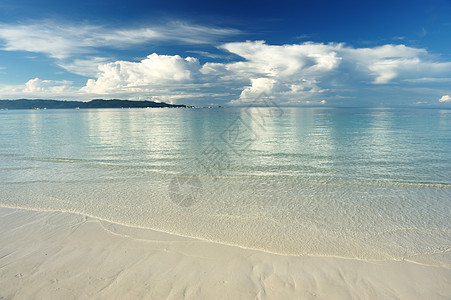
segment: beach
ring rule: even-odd
[[[451,300],[451,38],[451,1],[238,1],[37,1],[0,0],[0,300],[59,299],[175,299],[258,299],[281,300],[304,299],[352,299]]]
[[[7,208],[0,208],[1,241],[0,266],[0,299],[88,299],[296,299],[447,299],[451,293],[451,268],[424,265],[405,261],[367,261],[334,257],[302,256],[285,256],[173,235],[161,232],[124,226],[81,215],[61,212],[46,212]]]
[[[0,264],[0,299],[357,299],[449,299],[451,294],[450,217],[451,194],[450,127],[450,111],[401,109],[287,108],[282,109],[232,108],[228,109],[157,110],[145,109],[104,109],[9,111],[0,118]]]

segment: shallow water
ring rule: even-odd
[[[0,206],[76,212],[127,225],[143,227],[230,244],[284,254],[337,256],[364,259],[408,259],[428,264],[451,265],[449,255],[451,236],[451,110],[426,109],[288,108],[253,108],[202,109],[140,109],[0,111]]]

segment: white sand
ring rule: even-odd
[[[364,299],[451,299],[451,269],[444,267],[434,267],[399,261],[367,262],[349,259],[318,257],[295,257],[283,256],[176,236],[151,230],[131,228],[69,213],[45,212],[0,208],[0,299],[137,299],[141,298],[156,299]]]

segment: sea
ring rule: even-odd
[[[342,108],[286,107],[250,105],[246,107],[218,108],[186,108],[19,110],[0,111],[0,206],[45,211],[71,212],[122,225],[149,229],[283,255],[340,257],[364,260],[406,260],[428,265],[451,266],[451,109],[391,108]]]

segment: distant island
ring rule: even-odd
[[[72,109],[103,108],[145,108],[149,107],[162,108],[186,108],[189,106],[183,105],[174,105],[163,102],[145,101],[136,101],[115,99],[109,100],[99,99],[95,99],[87,102],[77,101],[48,100],[38,99],[34,100],[26,99],[19,99],[17,100],[0,100],[0,109]]]

